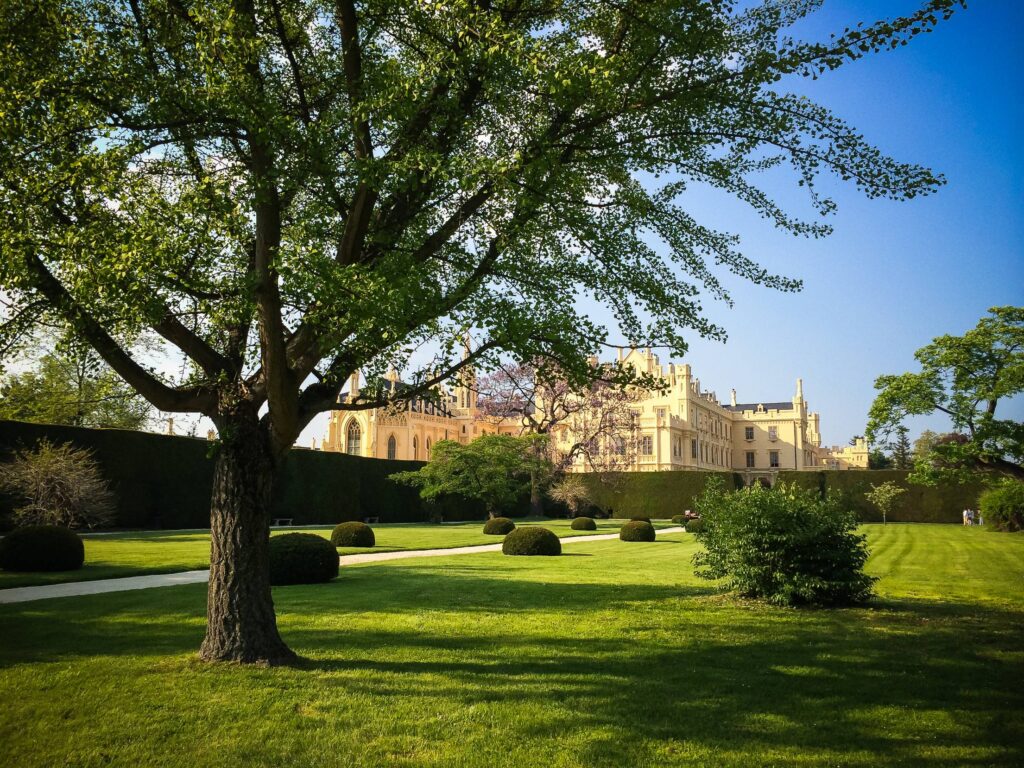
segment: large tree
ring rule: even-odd
[[[996,416],[999,403],[1024,393],[1024,307],[995,307],[963,336],[943,335],[915,352],[921,372],[879,376],[874,385],[879,391],[869,413],[868,436],[872,441],[896,431],[907,416],[942,413],[950,419],[953,432],[936,438],[916,451],[914,479],[929,483],[943,476],[952,479],[962,479],[976,472],[1024,479],[1024,423]]]
[[[780,290],[797,290],[800,282],[771,274],[738,251],[736,238],[701,225],[681,205],[687,184],[709,185],[738,197],[785,231],[812,236],[826,235],[829,226],[792,217],[755,183],[755,174],[787,165],[822,215],[835,207],[814,185],[822,171],[850,181],[871,197],[908,198],[934,190],[942,180],[927,169],[890,160],[832,112],[779,86],[786,77],[814,77],[872,52],[903,44],[951,13],[959,0],[929,0],[907,17],[850,28],[823,42],[794,41],[785,30],[819,7],[821,0],[768,0],[739,7],[726,1],[464,0],[445,4],[346,0],[32,0],[6,4],[0,18],[0,289],[13,299],[8,332],[17,333],[43,314],[57,314],[72,325],[127,382],[162,411],[205,413],[220,432],[211,509],[212,553],[204,659],[281,662],[294,657],[278,634],[267,573],[268,506],[275,469],[304,426],[324,409],[378,407],[390,397],[376,375],[424,342],[435,340],[439,349],[402,397],[418,397],[465,366],[493,362],[503,353],[517,360],[554,359],[576,385],[591,375],[586,359],[609,341],[609,331],[578,309],[581,295],[609,306],[626,344],[666,345],[682,355],[685,335],[724,336],[702,313],[700,293],[728,299],[714,267]],[[146,327],[193,363],[192,377],[173,385],[150,370],[122,342]],[[336,399],[347,377],[360,367],[370,371],[370,385],[341,404]],[[468,328],[476,329],[478,345],[464,361],[456,359],[457,342]]]

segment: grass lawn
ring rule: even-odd
[[[1021,766],[1024,760],[1024,535],[1003,535],[953,526],[867,526],[880,599],[866,609],[824,611],[788,610],[741,602],[696,579],[689,562],[696,545],[689,534],[670,534],[655,543],[592,542],[575,545],[561,558],[510,558],[488,553],[346,567],[331,584],[274,589],[282,634],[305,659],[298,668],[260,669],[200,664],[193,656],[203,634],[205,587],[198,585],[0,606],[0,766],[39,766],[553,766]]]
[[[86,552],[85,565],[78,571],[52,573],[20,573],[0,571],[0,589],[43,584],[59,583],[204,569],[209,566],[209,533],[202,531],[147,531],[90,535],[83,537]],[[383,552],[411,549],[447,548],[500,542],[503,537],[482,534],[483,521],[453,524],[396,524],[374,525],[377,546],[370,548],[340,548],[338,553]],[[598,531],[573,531],[568,520],[520,520],[519,525],[540,524],[553,529],[560,537],[617,532],[623,520],[598,520]],[[329,537],[332,527],[293,529]],[[658,528],[672,525],[666,522],[654,523]],[[275,529],[275,534],[285,533],[292,529]]]

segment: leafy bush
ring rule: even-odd
[[[869,598],[874,580],[862,571],[868,555],[864,536],[855,534],[857,523],[854,513],[843,506],[831,495],[823,499],[817,494],[782,483],[770,489],[757,486],[727,494],[719,483],[714,483],[707,488],[697,506],[703,524],[695,536],[705,549],[694,556],[700,578],[723,579],[743,596],[762,599],[778,605],[819,605],[830,606],[859,603]]]
[[[591,517],[575,517],[571,524],[571,528],[575,530],[597,530],[596,522]]]
[[[620,529],[620,540],[631,542],[653,542],[656,538],[656,533],[652,524],[648,521],[634,519],[623,524]]]
[[[84,562],[84,548],[82,540],[76,533],[65,527],[41,525],[20,528],[4,536],[0,541],[0,569],[15,571],[48,572],[77,570],[81,568]]]
[[[13,461],[0,465],[0,490],[8,493],[24,503],[14,510],[14,520],[19,525],[42,525],[72,528],[89,528],[112,524],[116,513],[114,498],[90,451],[74,447],[69,443],[55,445],[44,438],[34,450],[15,450]]]
[[[334,545],[323,537],[306,533],[291,533],[270,537],[270,579],[272,585],[309,584],[326,582],[336,577],[339,571],[339,558]]]
[[[548,529],[538,526],[528,526],[515,529],[507,535],[503,543],[502,550],[503,554],[508,555],[541,556],[555,556],[561,554],[561,542],[555,533]]]
[[[1009,480],[983,493],[979,500],[979,507],[986,524],[996,530],[1013,532],[1024,530],[1024,482]]]
[[[496,517],[486,521],[483,528],[483,533],[489,535],[506,535],[516,528],[515,524],[511,519],[504,517]]]
[[[678,525],[684,525],[687,521],[686,515],[676,515],[671,518],[671,522]]]
[[[704,529],[704,524],[702,518],[693,518],[685,521],[685,530],[690,533],[698,533]]]
[[[330,542],[334,547],[375,547],[375,535],[371,527],[364,523],[357,521],[349,521],[337,525],[332,532]]]

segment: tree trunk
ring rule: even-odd
[[[536,472],[531,472],[530,485],[530,515],[536,517],[540,517],[544,515],[544,510],[541,490],[539,481]]]
[[[275,466],[266,435],[259,427],[256,414],[250,409],[220,422],[221,441],[216,461],[211,506],[211,555],[206,634],[199,655],[205,661],[228,661],[276,665],[293,661],[296,657],[278,634],[269,578],[269,508]]]

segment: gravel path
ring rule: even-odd
[[[16,603],[55,598],[154,588],[206,582],[209,574],[208,569],[166,574],[161,574],[14,588],[0,590],[0,603]],[[342,566],[420,557],[430,557],[500,551],[502,543],[447,548],[352,554],[338,557]],[[618,539],[618,533],[611,533],[560,538],[562,544]],[[683,532],[683,527],[672,527],[657,530],[657,534]]]

